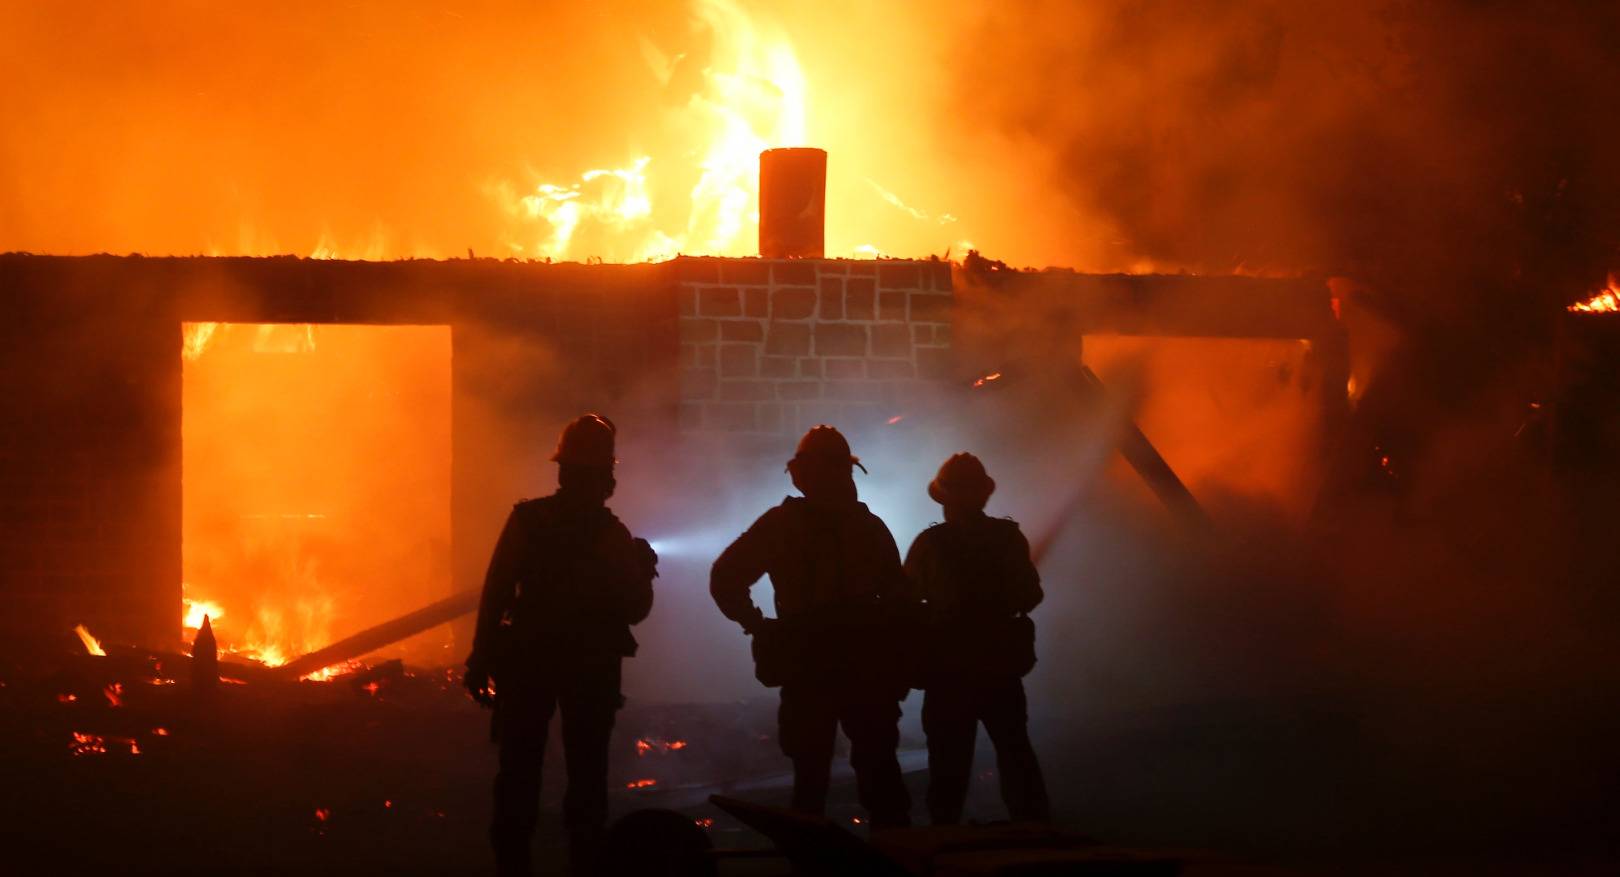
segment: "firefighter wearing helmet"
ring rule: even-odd
[[[614,490],[615,426],[601,415],[586,414],[566,425],[551,459],[558,464],[558,489],[551,495],[515,505],[499,537],[487,573],[465,683],[477,701],[493,707],[492,736],[500,746],[491,838],[501,874],[529,874],[533,834],[538,820],[541,774],[550,720],[560,710],[568,784],[563,807],[571,860],[576,872],[589,872],[598,854],[607,814],[608,745],[616,713],[623,701],[620,691],[621,659],[635,655],[637,644],[629,628],[647,617],[652,606],[656,557],[646,540],[635,538],[605,505]]]
[[[962,452],[947,459],[928,488],[928,495],[942,506],[945,520],[920,533],[907,553],[904,569],[925,604],[921,687],[925,690],[922,720],[928,743],[930,776],[927,803],[933,825],[959,823],[968,789],[978,724],[982,723],[995,748],[1002,797],[1013,821],[1045,821],[1049,816],[1048,796],[1027,728],[1027,702],[1021,679],[1034,665],[1034,627],[1027,614],[1041,602],[1043,593],[1027,541],[1014,520],[990,517],[983,511],[996,485],[977,456]]]
[[[850,760],[857,777],[858,793],[875,829],[909,825],[910,800],[897,760],[899,703],[909,687],[895,665],[904,644],[894,621],[913,605],[895,541],[884,523],[859,501],[852,471],[860,463],[839,431],[823,424],[807,432],[786,468],[800,493],[765,512],[721,554],[711,569],[711,593],[722,612],[752,636],[757,675],[767,686],[781,686],[778,741],[794,768],[792,809],[821,816],[825,810],[837,730],[841,725],[850,742]],[[775,618],[767,618],[750,597],[750,586],[767,573],[774,588]]]

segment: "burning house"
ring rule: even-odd
[[[459,684],[489,555],[513,502],[551,492],[558,430],[586,410],[617,424],[615,512],[659,554],[653,614],[639,626],[612,741],[613,812],[658,808],[747,860],[795,846],[769,811],[792,781],[748,644],[708,593],[710,564],[756,515],[793,489],[782,465],[808,427],[836,424],[864,464],[858,493],[904,547],[942,514],[924,488],[947,456],[970,449],[995,473],[991,514],[1018,520],[1045,582],[1027,710],[1058,826],[983,836],[1158,869],[1222,865],[1194,855],[1123,855],[1092,841],[1217,850],[1267,865],[1516,864],[1612,863],[1612,634],[1620,356],[1620,164],[1612,156],[1616,16],[1569,6],[1242,3],[1195,20],[1174,4],[1038,4],[1015,16],[998,4],[778,6],[710,0],[668,6],[616,0],[602,9],[375,7],[283,11],[246,30],[234,8],[158,3],[145,10],[0,10],[13,76],[0,78],[0,458],[6,496],[0,514],[0,760],[17,789],[0,813],[28,842],[0,844],[0,861],[143,870],[321,871],[340,861],[452,873],[483,851],[493,756],[486,720]],[[809,846],[921,874],[944,868],[925,832],[871,846],[850,772],[839,766],[826,834]],[[917,696],[903,703],[900,761],[915,799],[928,778]],[[970,818],[1000,818],[997,769],[982,745],[969,795]],[[549,755],[544,810],[559,809],[561,757]]]
[[[771,460],[803,429],[827,421],[864,436],[938,426],[938,409],[1001,363],[1014,375],[1061,369],[1064,363],[1028,359],[952,328],[960,294],[949,262],[688,258],[646,266],[545,265],[479,260],[375,264],[301,259],[60,258],[11,255],[1,260],[14,337],[7,349],[16,469],[11,495],[8,641],[33,647],[80,623],[116,641],[172,648],[209,613],[225,647],[275,666],[407,610],[477,587],[503,509],[486,498],[544,488],[533,460],[571,411],[612,410],[631,435],[677,435],[699,455],[724,452]],[[1343,384],[1342,347],[1321,282],[1061,275],[978,289],[977,308],[1059,309],[1078,340],[1087,335],[1278,339],[1308,351],[1311,382]],[[649,496],[684,490],[687,466],[650,472]],[[1241,302],[1264,319],[1233,317],[1228,302]],[[1335,413],[1321,400],[1315,416],[1325,424]]]

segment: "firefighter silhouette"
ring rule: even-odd
[[[963,452],[946,460],[927,491],[943,508],[945,521],[920,533],[908,552],[904,567],[924,606],[921,686],[925,690],[922,720],[928,742],[930,779],[926,802],[933,824],[955,824],[961,819],[970,776],[978,725],[982,722],[995,748],[1002,799],[1014,821],[1048,820],[1049,803],[1040,768],[1028,734],[1027,702],[1021,678],[1034,666],[1034,626],[1028,615],[1044,596],[1027,541],[1013,520],[989,517],[983,510],[996,486],[977,457]]]
[[[465,683],[475,699],[494,708],[491,734],[500,747],[491,838],[501,874],[528,874],[533,833],[538,820],[542,767],[551,717],[559,710],[568,782],[563,807],[572,865],[577,873],[589,872],[596,858],[607,815],[608,746],[616,712],[621,706],[621,660],[634,655],[638,645],[628,629],[648,616],[652,604],[656,557],[646,540],[635,538],[605,505],[614,490],[614,425],[596,414],[587,414],[566,425],[552,459],[558,464],[558,490],[549,496],[518,503],[512,510],[494,550],[486,578]]]
[[[825,424],[809,430],[786,467],[802,497],[790,497],[767,511],[727,548],[712,566],[711,593],[722,612],[752,636],[757,676],[768,686],[780,685],[779,742],[795,769],[791,807],[810,814],[824,814],[837,730],[840,724],[850,741],[850,762],[856,774],[859,798],[875,829],[909,825],[910,800],[897,762],[899,704],[909,687],[899,658],[905,646],[897,631],[911,600],[895,542],[886,525],[859,500],[852,471],[859,463],[842,434]],[[750,586],[767,573],[774,587],[776,618],[767,618],[749,597]]]

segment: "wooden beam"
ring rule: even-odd
[[[407,614],[367,629],[295,659],[275,669],[278,674],[295,679],[335,664],[354,659],[477,610],[481,594],[480,590],[467,590]]]

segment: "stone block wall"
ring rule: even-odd
[[[952,289],[949,263],[934,261],[875,261],[682,258],[674,263],[680,334],[681,398],[680,423],[683,431],[795,435],[822,421],[853,428],[880,423],[905,412],[907,403],[953,375],[950,358]]]

